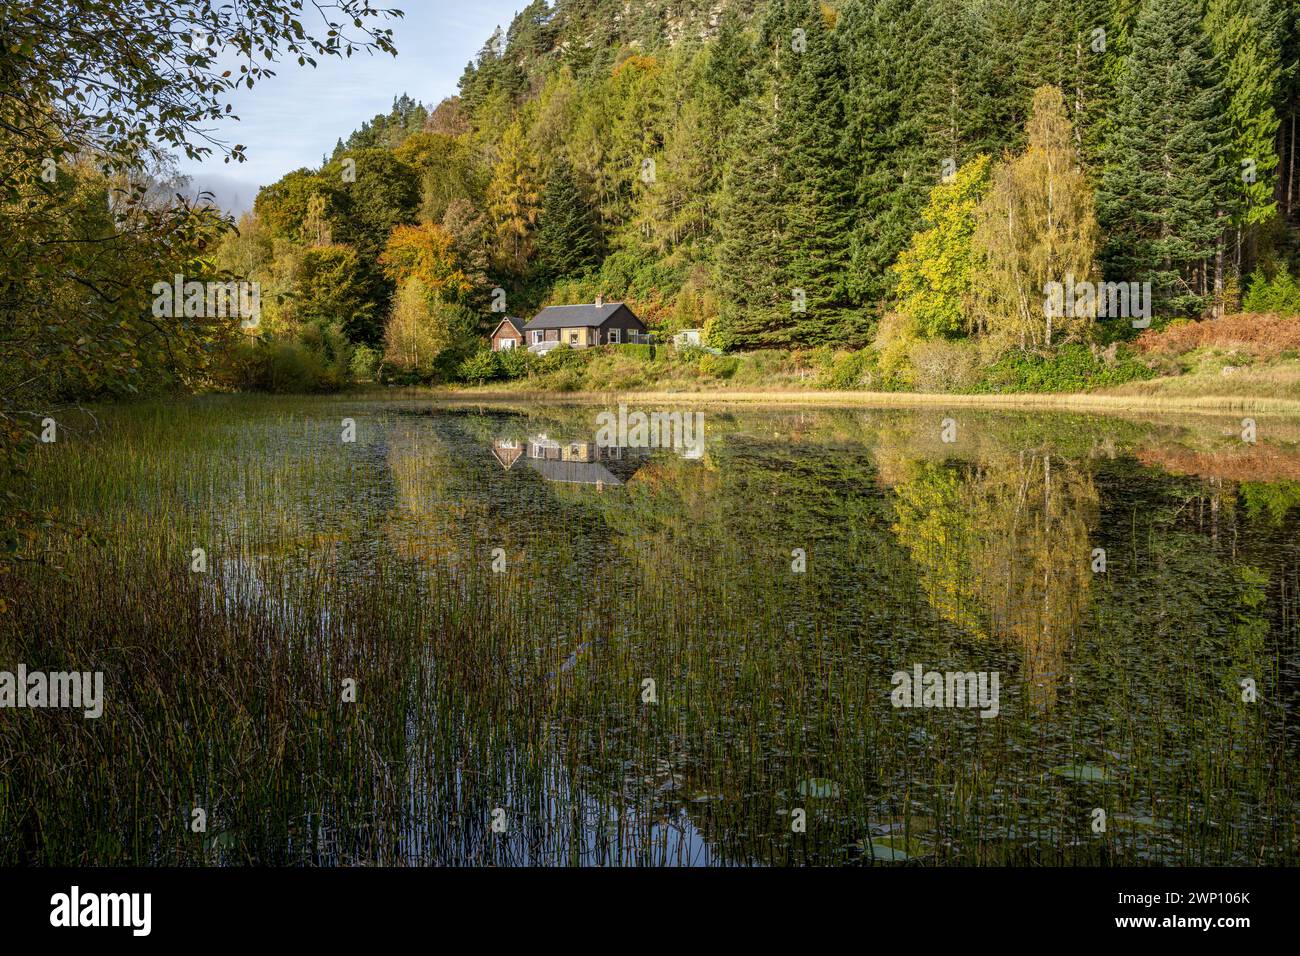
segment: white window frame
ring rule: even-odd
[[[510,350],[516,347],[517,340],[513,338],[500,339],[500,344],[499,351]]]
[[[609,344],[621,344],[621,329],[615,328],[608,329],[607,338]]]

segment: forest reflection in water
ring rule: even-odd
[[[561,606],[600,607],[608,633],[570,636],[562,625],[539,636],[570,649],[559,669],[573,697],[628,698],[623,714],[583,715],[601,729],[649,720],[677,726],[664,737],[674,775],[658,786],[746,831],[758,813],[767,846],[738,852],[743,860],[798,852],[783,830],[798,804],[825,830],[816,857],[1080,860],[1282,860],[1295,856],[1294,739],[1285,726],[1295,678],[1298,473],[1294,429],[1275,444],[1244,445],[1230,427],[1154,426],[1080,416],[962,414],[953,442],[944,442],[939,415],[847,411],[711,412],[704,456],[595,444],[592,408],[512,411],[459,409],[413,421],[389,449],[393,472],[413,513],[428,513],[425,428],[445,447],[443,497],[476,503],[474,527],[435,533],[501,543],[522,562],[518,597],[544,618]],[[917,664],[942,673],[999,673],[1003,698],[996,726],[980,727],[976,713],[891,707],[891,676]],[[640,706],[638,674],[654,677],[660,704]],[[1110,826],[1097,834],[1092,811],[1105,809]],[[650,752],[637,749],[630,763],[645,770]],[[1245,679],[1258,689],[1254,703],[1242,701]]]

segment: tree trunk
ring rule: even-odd
[[[1217,320],[1223,317],[1223,233],[1221,229],[1216,242],[1215,255],[1213,319]]]
[[[1292,212],[1292,201],[1294,184],[1296,129],[1296,121],[1295,108],[1291,109],[1291,127],[1288,146],[1289,161],[1285,207],[1288,219],[1290,219]]]
[[[1239,280],[1242,275],[1243,257],[1243,245],[1244,241],[1243,230],[1240,224],[1236,227],[1236,253],[1235,272]]]

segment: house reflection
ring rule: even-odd
[[[521,439],[498,437],[492,441],[492,454],[504,470],[511,470],[520,461],[549,481],[594,486],[599,491],[608,486],[622,486],[649,457],[642,450],[619,447],[600,447],[592,440],[561,441],[540,433]]]

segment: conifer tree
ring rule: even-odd
[[[540,191],[536,181],[536,170],[519,125],[515,122],[503,136],[498,157],[487,191],[487,204],[493,219],[498,239],[498,259],[502,268],[517,275],[524,273],[532,253],[532,235],[539,213]]]
[[[965,107],[958,29],[952,23],[962,15],[950,9],[940,18],[933,0],[850,0],[841,18],[847,75],[846,112],[847,147],[855,175],[855,221],[851,245],[850,291],[861,302],[883,302],[894,279],[890,268],[915,230],[931,189],[965,158],[960,144]]]
[[[645,227],[642,232],[657,255],[663,255],[714,232],[715,195],[719,170],[719,151],[715,132],[718,119],[704,100],[689,99],[683,105],[667,135],[663,151],[658,159],[656,181],[644,192],[638,210],[638,217]]]
[[[1035,0],[1038,20],[1051,38],[1047,48],[1048,59],[1037,73],[1037,83],[1055,85],[1062,90],[1080,161],[1085,171],[1093,169],[1100,174],[1107,137],[1108,121],[1114,106],[1116,66],[1121,61],[1124,48],[1123,32],[1112,0]]]
[[[1103,251],[1103,268],[1108,281],[1151,282],[1156,311],[1196,314],[1209,302],[1221,272],[1223,244],[1231,201],[1230,139],[1220,67],[1202,29],[1196,0],[1147,0],[1138,15],[1117,92],[1118,103],[1107,160],[1098,195],[1098,214],[1107,239]]]
[[[1278,212],[1275,192],[1278,163],[1276,146],[1279,123],[1276,107],[1281,87],[1282,68],[1280,59],[1281,19],[1268,0],[1210,0],[1205,19],[1206,29],[1225,72],[1228,93],[1227,114],[1231,128],[1231,160],[1235,166],[1233,223],[1237,228],[1237,257],[1233,269],[1240,273],[1243,231],[1269,220]]]
[[[536,237],[536,264],[543,275],[553,278],[568,275],[594,262],[599,252],[592,212],[578,187],[567,159],[561,158],[552,172],[542,195],[542,205]]]
[[[708,49],[704,78],[706,83],[723,104],[735,106],[744,101],[752,92],[753,51],[744,31],[744,23],[735,6],[728,6],[719,19],[717,34]]]
[[[1281,27],[1280,58],[1287,68],[1282,77],[1277,109],[1280,120],[1278,185],[1277,194],[1280,212],[1290,225],[1295,226],[1300,210],[1300,183],[1296,179],[1300,168],[1300,104],[1300,50],[1300,0],[1278,0]]]
[[[1102,121],[1114,87],[1107,71],[1119,50],[1114,41],[1113,0],[992,0],[965,8],[966,40],[959,48],[961,56],[944,59],[968,75],[966,96],[953,99],[957,111],[952,122],[961,124],[962,140],[967,148],[997,154],[1024,149],[1026,126],[1036,88],[1050,84],[1062,89],[1075,136],[1084,157],[1097,157],[1102,143]],[[954,77],[949,84],[956,90],[962,78]]]
[[[850,301],[847,289],[853,212],[852,181],[843,132],[845,76],[839,40],[820,5],[810,0],[775,0],[762,25],[760,45],[764,88],[739,119],[740,135],[729,151],[732,161],[724,183],[718,256],[723,292],[717,337],[732,345],[747,347],[835,342],[839,344],[866,340],[865,322]]]
[[[783,52],[777,91],[779,135],[784,146],[784,173],[788,186],[786,201],[786,287],[782,294],[792,305],[789,341],[807,346],[830,342],[838,345],[865,341],[866,329],[849,298],[847,289],[853,212],[853,185],[843,132],[845,75],[839,39],[816,0],[786,0],[786,24],[792,24],[790,42]]]
[[[852,306],[847,290],[853,213],[852,180],[843,132],[845,79],[840,45],[823,7],[808,0],[775,0],[762,25],[759,49],[764,88],[738,120],[741,133],[730,150],[731,166],[723,190],[719,260],[723,284],[722,316],[719,325],[739,345],[817,344],[831,340],[840,343],[866,340],[865,321]],[[758,232],[752,248],[745,249],[749,236]],[[744,274],[728,274],[741,267]]]
[[[711,344],[723,348],[776,344],[788,340],[788,303],[782,291],[787,288],[784,250],[786,223],[784,217],[786,192],[773,98],[770,94],[750,98],[740,109],[735,132],[728,149],[731,159],[724,173],[719,207],[718,284],[720,290],[719,317],[710,335]]]

